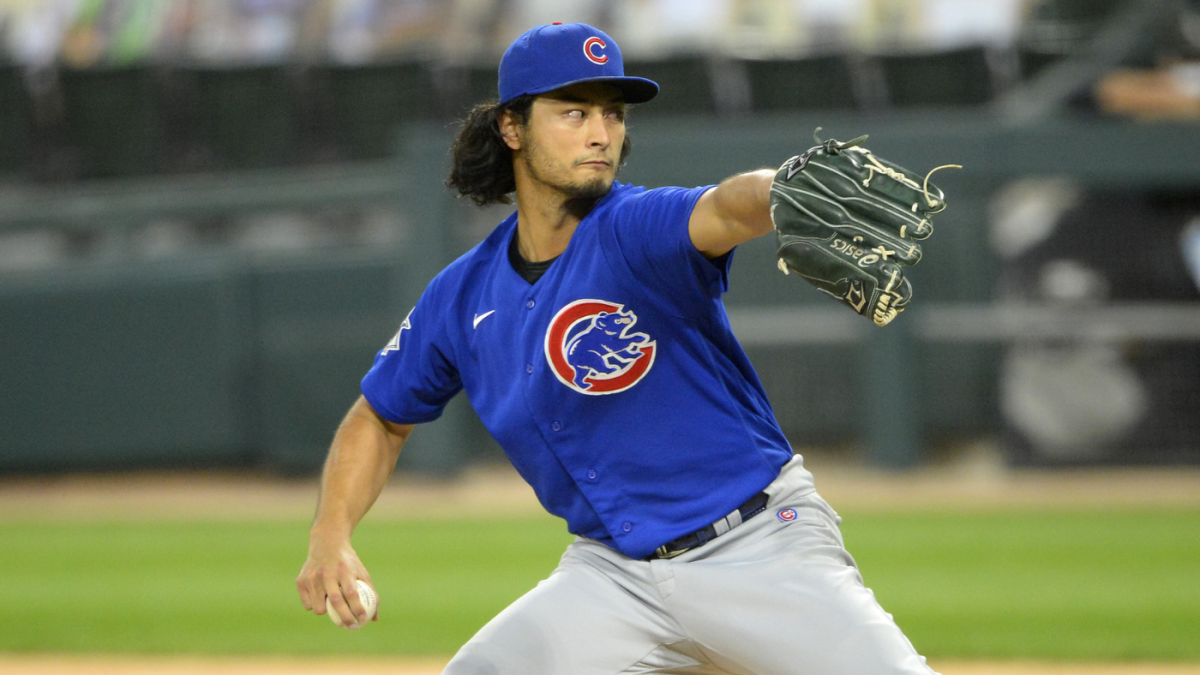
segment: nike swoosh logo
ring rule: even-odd
[[[473,323],[473,328],[477,328],[481,321],[493,314],[495,310],[491,310],[485,313],[475,315]]]

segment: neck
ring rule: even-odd
[[[516,180],[517,186],[516,195],[518,219],[518,249],[522,257],[529,262],[540,262],[556,257],[565,251],[576,228],[583,218],[591,211],[598,199],[583,199],[573,198],[559,190],[539,181],[531,180],[517,172]]]

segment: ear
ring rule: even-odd
[[[508,147],[512,150],[519,150],[521,146],[520,137],[519,133],[521,126],[509,110],[504,110],[498,118],[497,122],[500,133]]]

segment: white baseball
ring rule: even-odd
[[[360,599],[368,614],[367,619],[361,624],[352,624],[350,628],[356,628],[370,621],[376,614],[378,607],[378,597],[374,589],[364,581],[360,580],[356,580],[356,584],[359,594]],[[334,609],[327,597],[326,604],[327,614],[332,622],[339,627],[345,626],[340,616]]]

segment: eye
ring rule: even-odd
[[[582,119],[584,116],[584,112],[580,109],[571,109],[566,112],[566,117],[573,119]]]

